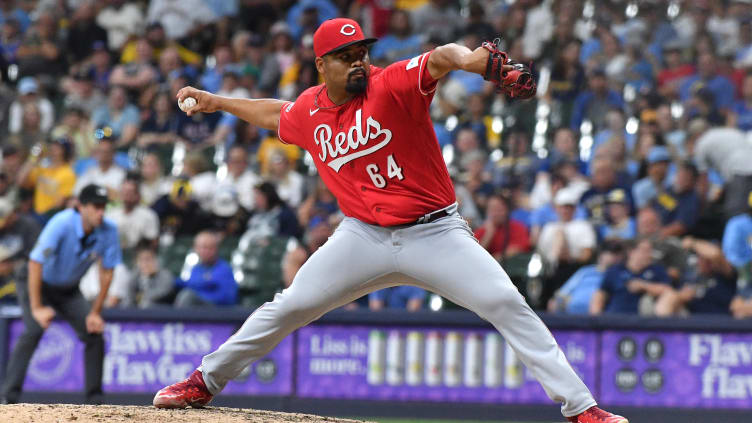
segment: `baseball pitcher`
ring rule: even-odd
[[[254,312],[237,332],[215,351],[204,357],[201,365],[188,379],[158,391],[153,404],[161,408],[203,407],[246,367],[272,350],[285,336],[330,311],[378,289],[408,283],[433,291],[475,312],[496,327],[553,400],[562,403],[562,414],[572,422],[628,423],[626,419],[598,409],[594,398],[573,370],[550,332],[527,304],[498,263],[477,242],[465,221],[458,214],[454,190],[429,118],[429,107],[439,79],[451,71],[462,70],[483,75],[509,97],[528,98],[535,94],[535,84],[527,67],[513,62],[491,42],[473,50],[452,43],[382,69],[370,65],[368,46],[377,40],[365,37],[356,21],[340,18],[325,21],[313,35],[317,69],[326,83],[307,89],[293,102],[270,99],[237,99],[221,97],[188,86],[179,91],[178,99],[188,114],[227,111],[257,126],[277,131],[282,142],[299,146],[312,154],[321,178],[336,197],[346,217],[329,240],[301,267],[291,286]]]

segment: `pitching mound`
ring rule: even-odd
[[[360,421],[302,414],[295,414],[233,408],[209,407],[202,409],[170,410],[158,409],[148,406],[126,406],[104,405],[100,406],[59,404],[15,404],[13,405],[0,405],[0,421],[5,422],[63,423],[114,422],[147,423],[193,423],[197,422],[208,423],[214,422],[229,423],[257,423],[296,422],[317,423],[321,422],[334,423],[355,423]]]

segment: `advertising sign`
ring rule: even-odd
[[[482,330],[317,325],[303,328],[298,331],[297,364],[297,395],[301,397],[391,400],[534,403],[551,403],[544,391],[496,331]],[[559,331],[553,333],[575,370],[592,387],[596,379],[596,334],[582,331]]]
[[[105,356],[103,378],[104,392],[155,392],[165,386],[183,379],[199,366],[203,356],[215,350],[235,331],[236,327],[230,324],[203,323],[107,322],[105,330]],[[70,326],[64,323],[54,322],[44,334],[29,366],[24,386],[26,391],[79,391],[83,390],[84,370],[84,347]],[[292,366],[293,342],[292,337],[287,337],[271,353],[248,368],[234,381],[230,382],[223,392],[233,394],[287,395],[292,394]],[[15,319],[10,326],[10,342],[11,348],[15,345],[23,329],[23,322]]]
[[[726,408],[752,408],[752,334],[718,334],[671,332],[640,332],[606,331],[602,334],[601,371],[601,402],[615,405],[677,407]]]

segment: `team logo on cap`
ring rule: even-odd
[[[341,27],[340,31],[343,35],[350,36],[354,35],[356,32],[356,28],[351,24],[346,24]]]

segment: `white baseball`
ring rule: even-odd
[[[186,97],[182,102],[178,100],[178,104],[179,108],[183,111],[186,111],[196,106],[197,102],[195,98],[191,97]]]

